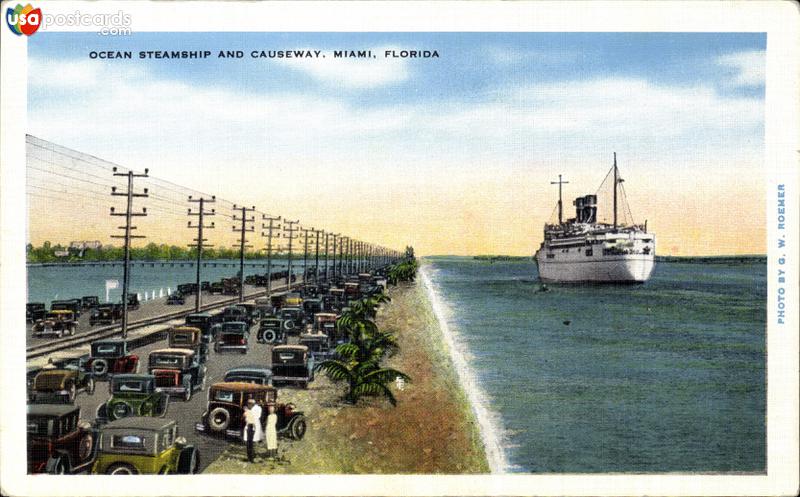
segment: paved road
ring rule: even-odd
[[[226,371],[232,367],[255,364],[266,366],[271,364],[270,354],[271,346],[259,344],[255,341],[255,328],[253,331],[248,354],[230,352],[217,354],[211,350],[208,362],[206,388],[203,392],[197,391],[188,402],[171,397],[166,417],[177,421],[179,434],[187,439],[189,443],[193,444],[200,450],[200,470],[202,470],[215,460],[222,451],[231,443],[239,443],[232,440],[228,441],[197,432],[194,427],[196,422],[199,422],[207,404],[207,391],[211,384],[221,381]],[[107,382],[98,382],[93,396],[81,392],[76,399],[76,405],[81,406],[81,418],[87,421],[95,421],[97,407],[110,397]],[[140,372],[144,373],[146,369],[147,359],[151,351],[166,347],[166,341],[161,341],[135,350],[141,361]]]

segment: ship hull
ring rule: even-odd
[[[540,280],[547,282],[584,283],[644,283],[651,277],[655,264],[654,255],[636,254],[626,254],[628,255],[599,256],[591,260],[574,260],[570,258],[542,259],[537,255],[537,262]]]

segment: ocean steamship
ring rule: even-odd
[[[597,222],[597,195],[585,195],[574,200],[576,217],[563,221],[563,207],[560,187],[564,183],[559,175],[558,224],[545,224],[543,241],[535,256],[541,281],[552,282],[638,283],[646,282],[653,272],[655,255],[655,234],[647,232],[647,225],[625,225],[618,223],[618,189],[622,180],[619,176],[615,152],[613,170],[613,224]]]

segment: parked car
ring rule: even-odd
[[[82,310],[88,310],[92,309],[96,307],[100,304],[98,296],[83,296],[81,299],[81,304]]]
[[[104,303],[99,305],[91,311],[89,322],[91,327],[97,324],[113,324],[122,318],[123,311],[122,304],[116,303]]]
[[[307,317],[311,317],[317,313],[323,311],[323,301],[319,298],[305,298],[302,307],[304,312]]]
[[[304,388],[307,388],[309,382],[314,381],[314,357],[309,352],[308,347],[301,345],[279,345],[272,348],[272,364],[271,369],[273,373],[273,384],[286,383],[294,383],[298,384]]]
[[[331,341],[328,335],[320,333],[302,333],[299,338],[299,345],[306,346],[310,355],[313,356],[315,363],[330,358],[332,355]]]
[[[204,341],[202,332],[199,328],[184,326],[170,328],[172,329],[168,330],[168,344],[170,348],[186,349],[195,352],[198,358],[200,363],[206,364],[209,354],[209,348],[208,343]]]
[[[223,294],[225,289],[222,283],[223,282],[211,282],[209,286],[208,290],[211,295],[218,294]]]
[[[257,324],[261,318],[261,313],[258,306],[254,303],[239,303],[234,306],[244,310],[246,317],[245,322],[248,322],[251,327]]]
[[[276,317],[281,320],[284,331],[289,334],[295,334],[299,333],[306,323],[305,317],[301,308],[297,307],[282,307]]]
[[[35,375],[30,394],[31,401],[37,403],[73,403],[78,393],[83,392],[93,396],[95,389],[95,383],[92,374],[77,366],[59,367],[51,363]]]
[[[314,323],[313,328],[315,332],[324,333],[331,337],[336,336],[336,322],[338,318],[338,315],[334,313],[316,313],[314,316]]]
[[[273,314],[280,310],[284,303],[284,293],[277,293],[279,294],[274,294],[270,296],[270,304],[273,310]]]
[[[185,305],[186,301],[184,294],[181,292],[174,292],[167,297],[166,302],[167,305]]]
[[[221,322],[242,322],[247,323],[248,327],[253,325],[252,320],[248,317],[247,310],[237,305],[233,305],[224,308],[221,313]]]
[[[138,310],[140,306],[140,302],[139,299],[138,294],[134,293],[129,293],[128,296],[128,310]]]
[[[97,408],[96,419],[97,424],[103,424],[130,416],[162,417],[166,414],[169,402],[169,395],[165,392],[156,389],[156,381],[154,375],[126,374],[111,377],[109,388],[111,397]]]
[[[346,282],[344,285],[344,294],[345,298],[355,299],[360,298],[359,283],[355,282]]]
[[[258,310],[261,318],[267,317],[273,314],[273,310],[270,299],[265,297],[259,297],[254,300],[255,306]]]
[[[262,408],[261,423],[265,423],[267,415],[267,405],[274,404],[277,417],[277,432],[296,440],[302,439],[307,429],[307,423],[303,412],[297,410],[292,403],[282,404],[277,403],[277,390],[271,386],[240,382],[225,382],[213,384],[209,390],[208,405],[200,421],[195,426],[198,431],[241,439],[244,426],[243,422],[244,418],[243,411],[248,399],[253,398]]]
[[[185,438],[178,436],[176,421],[167,419],[144,417],[130,417],[111,422],[100,430],[100,449],[93,467],[92,472],[96,474],[124,475],[143,474],[195,474],[199,466],[199,451],[192,445],[188,444]]]
[[[208,281],[202,281],[201,284],[201,291],[209,291],[210,289],[211,283]]]
[[[137,373],[139,369],[139,357],[128,352],[128,344],[126,340],[112,339],[94,341],[91,345],[91,355],[89,361],[91,371],[96,379],[101,379],[109,375],[116,374]]]
[[[254,383],[260,385],[272,385],[272,373],[271,369],[265,366],[255,365],[248,365],[246,366],[241,366],[229,369],[225,374],[223,378],[223,382],[231,382]]]
[[[226,322],[221,324],[216,332],[217,339],[214,348],[215,352],[219,353],[225,351],[236,350],[245,355],[248,351],[249,331],[249,326],[243,322]]]
[[[213,328],[219,321],[218,315],[213,315],[209,313],[194,313],[186,316],[185,321],[186,325],[192,327],[200,329],[202,333],[203,342],[209,343],[213,342],[215,338]]]
[[[78,323],[72,310],[52,310],[46,314],[44,318],[35,322],[32,328],[33,337],[40,338],[48,336],[54,336],[60,338],[66,335],[74,336]]]
[[[223,289],[222,293],[225,295],[239,295],[239,278],[223,278],[221,282]]]
[[[156,386],[159,390],[172,394],[180,394],[185,401],[189,401],[195,390],[203,390],[205,386],[207,369],[206,365],[201,363],[198,354],[191,350],[174,348],[169,348],[152,351],[149,356],[149,373],[155,376]]]
[[[98,440],[97,431],[87,422],[80,420],[80,407],[72,405],[32,404],[27,406],[27,459],[28,473],[73,474],[90,469],[97,456]]]
[[[303,299],[301,294],[297,292],[289,292],[284,295],[283,300],[283,305],[285,306],[302,307]]]
[[[177,293],[184,295],[189,295],[197,293],[197,283],[184,283],[186,284],[181,284],[177,286]]]
[[[55,300],[51,302],[50,311],[58,310],[68,310],[74,313],[76,318],[80,317],[82,309],[81,299],[68,299],[64,300]]]
[[[277,318],[271,317],[273,318],[266,318],[261,320],[257,334],[257,341],[260,343],[266,343],[270,344],[279,343],[285,343],[286,339],[286,335],[283,328],[283,321]]]
[[[39,320],[44,319],[47,311],[44,303],[26,303],[26,322],[33,323]]]

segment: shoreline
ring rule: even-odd
[[[302,441],[279,440],[279,457],[275,460],[265,459],[265,447],[258,447],[256,461],[248,464],[244,445],[233,443],[207,468],[204,473],[237,474],[487,474],[493,469],[488,462],[479,424],[448,349],[445,336],[424,285],[419,277],[416,282],[392,287],[388,293],[392,301],[381,307],[376,322],[381,329],[395,333],[400,346],[399,351],[387,359],[386,365],[407,373],[412,379],[401,391],[396,384],[388,385],[399,402],[395,408],[383,398],[365,398],[354,407],[341,402],[343,387],[333,384],[320,373],[307,390],[280,388],[278,402],[294,402],[298,409],[305,411],[309,425],[307,435]]]

